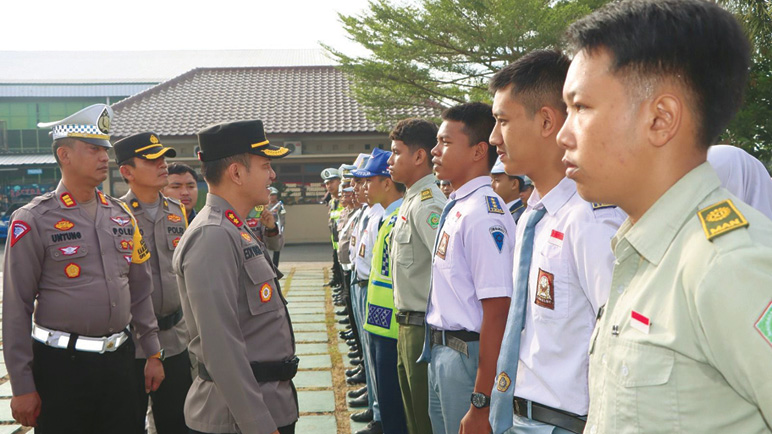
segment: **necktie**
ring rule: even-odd
[[[446,204],[441,215],[435,239],[434,249],[431,251],[433,256],[436,252],[437,247],[441,237],[443,226],[450,211],[456,202],[456,199],[452,199],[446,203]],[[431,330],[429,325],[425,321],[425,335],[424,344],[421,356],[419,357],[418,362],[429,362],[431,358]],[[431,280],[430,282],[430,289],[429,296],[427,300],[427,307],[425,311],[428,314],[429,306],[431,302]]]
[[[521,335],[524,326],[528,294],[528,285],[533,249],[535,226],[544,216],[546,209],[542,208],[531,213],[528,219],[520,245],[520,251],[517,278],[511,303],[506,327],[497,364],[497,372],[496,385],[491,394],[491,402],[490,421],[494,434],[501,434],[513,425],[513,405],[514,389],[519,359]]]

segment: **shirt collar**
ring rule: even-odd
[[[405,194],[405,199],[409,199],[416,195],[420,192],[430,187],[435,181],[434,175],[430,173],[417,181],[410,187],[407,190]]]
[[[387,206],[384,212],[384,218],[391,214],[396,208],[400,207],[403,201],[403,198],[399,198],[399,199]]]
[[[576,185],[573,180],[564,177],[559,183],[542,198],[539,195],[539,193],[535,188],[528,201],[528,208],[539,209],[545,207],[549,215],[554,216],[577,192]]]
[[[515,209],[522,203],[520,198],[517,199],[511,202],[507,203],[507,208],[511,210],[512,210],[514,206],[514,210]]]
[[[629,219],[621,226],[613,241],[615,247],[623,237],[627,240],[639,254],[652,264],[658,264],[679,231],[689,219],[695,215],[699,208],[699,204],[713,191],[721,186],[721,182],[710,164],[706,162],[691,170],[665,192],[644,214],[634,226]]]
[[[484,175],[486,176],[480,176],[472,179],[450,194],[450,200],[461,200],[472,194],[475,191],[482,187],[491,185],[491,180],[490,176]]]

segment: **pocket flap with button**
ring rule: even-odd
[[[54,246],[49,248],[51,258],[57,261],[61,261],[79,258],[86,256],[88,252],[88,246],[75,244],[68,244],[66,245]]]
[[[624,387],[639,387],[664,385],[669,381],[674,367],[675,357],[673,351],[651,345],[646,345],[634,342],[625,342],[621,345],[617,345],[612,351],[612,356],[607,367]]]
[[[245,262],[244,267],[249,278],[246,286],[248,303],[251,315],[257,315],[276,310],[282,306],[281,297],[277,293],[276,280],[276,274],[263,255],[254,260]]]
[[[394,227],[394,236],[393,241],[399,245],[399,254],[395,259],[397,263],[405,267],[412,265],[413,261],[413,248],[411,243],[410,245],[411,235],[410,228],[405,224],[398,228]]]

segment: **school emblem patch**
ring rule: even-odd
[[[493,226],[489,228],[489,231],[499,252],[502,252],[506,231],[506,229],[500,226]]]
[[[74,207],[76,204],[74,200],[70,194],[66,192],[61,194],[60,198],[61,202],[66,206],[64,207]]]
[[[772,302],[770,302],[765,309],[755,324],[755,328],[768,343],[772,346]]]
[[[501,372],[497,377],[496,382],[496,386],[498,391],[501,392],[506,392],[510,386],[511,385],[511,381],[510,377],[505,373],[507,372]]]
[[[110,219],[114,222],[120,226],[125,226],[131,222],[131,218],[121,217],[111,217]]]
[[[70,256],[76,254],[80,248],[80,246],[65,246],[67,247],[62,247],[57,250],[60,250],[62,254],[66,256]]]
[[[17,220],[12,223],[10,230],[11,237],[10,242],[10,246],[13,247],[18,240],[19,240],[30,231],[30,227],[25,221]]]
[[[505,213],[498,200],[498,198],[489,196],[485,196],[486,200],[487,209],[489,213],[503,214]]]
[[[698,214],[701,224],[708,240],[711,241],[715,238],[730,231],[743,227],[747,227],[749,224],[745,218],[737,209],[730,199],[728,199],[712,205],[699,211]]]
[[[443,232],[437,247],[436,255],[440,258],[444,260],[446,256],[447,249],[449,240],[449,236],[447,232]]]
[[[426,189],[421,191],[421,201],[424,201],[432,198],[433,197],[432,193],[430,189]]]
[[[226,218],[237,227],[241,227],[243,224],[240,219],[236,216],[235,212],[231,210],[227,210],[225,213]]]
[[[435,212],[431,212],[428,217],[427,222],[432,229],[437,229],[440,220],[440,216],[439,214]]]
[[[555,305],[554,294],[554,275],[543,270],[539,269],[537,281],[537,288],[535,304],[548,309],[554,310]]]
[[[261,287],[259,292],[261,303],[265,303],[271,300],[272,296],[273,290],[269,283],[264,283]]]
[[[172,222],[173,223],[177,223],[181,221],[182,219],[182,217],[175,214],[169,214],[167,217],[168,221]]]
[[[80,272],[81,270],[80,268],[77,264],[73,263],[69,263],[65,268],[65,273],[68,278],[76,278],[80,276]]]
[[[64,219],[62,219],[54,225],[54,228],[60,231],[66,231],[74,227],[74,223]]]

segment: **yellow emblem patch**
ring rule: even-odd
[[[177,223],[181,221],[182,219],[183,218],[175,214],[169,214],[167,217],[168,220],[173,223]]]
[[[749,226],[748,222],[731,201],[728,199],[712,205],[699,211],[698,214],[701,224],[708,240],[712,241],[714,238],[736,229]]]
[[[80,268],[77,264],[73,263],[69,263],[65,268],[65,274],[66,274],[68,278],[76,278],[80,276]]]
[[[228,209],[225,213],[226,218],[230,221],[237,227],[241,227],[243,223],[241,221],[236,215],[234,211]]]
[[[175,248],[178,246],[180,239],[180,237],[175,237],[177,238],[173,239],[172,243]]]
[[[290,152],[288,148],[281,147],[278,149],[274,150],[270,149],[266,149],[261,152],[264,154],[270,157],[274,157],[286,155],[286,154]]]
[[[98,195],[99,199],[102,204],[103,205],[107,206],[108,204],[108,202],[104,194],[100,191],[99,190]]]
[[[433,197],[432,193],[430,189],[426,189],[421,191],[421,200],[424,201],[432,198]]]
[[[61,231],[66,231],[74,227],[74,223],[71,222],[67,220],[62,219],[54,225],[55,228]]]
[[[504,372],[501,372],[497,377],[496,382],[496,386],[498,391],[501,392],[506,392],[511,384],[511,380],[509,376]]]
[[[150,135],[150,137],[149,139],[151,144],[157,144],[159,143],[159,139],[154,135]]]
[[[69,193],[63,193],[60,197],[61,200],[63,204],[67,207],[72,207],[76,204],[74,200]]]
[[[247,242],[251,242],[252,240],[251,236],[248,234],[244,232],[240,232],[241,237]]]

